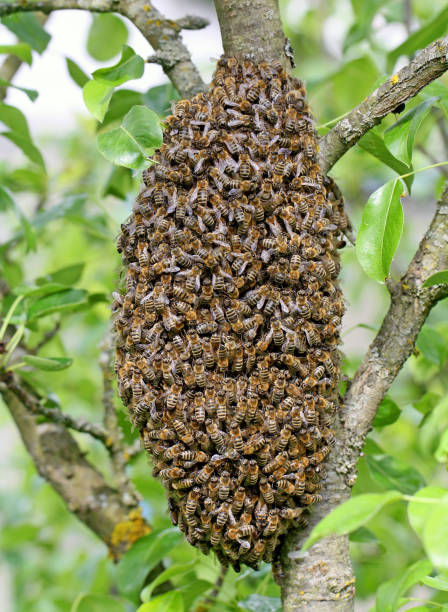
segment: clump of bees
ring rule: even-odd
[[[241,563],[256,568],[262,560],[271,561],[285,531],[304,522],[303,511],[319,500],[324,461],[335,439],[330,427],[337,402],[336,386],[340,375],[338,347],[343,301],[336,279],[340,268],[337,249],[343,245],[342,234],[348,221],[330,180],[323,176],[317,162],[316,134],[301,81],[289,80],[281,65],[221,58],[209,92],[175,104],[173,115],[167,118],[163,145],[144,174],[144,184],[129,222],[123,225],[118,244],[126,269],[124,294],[115,294],[117,344],[116,367],[120,394],[154,464],[154,473],[166,486],[172,520],[185,534],[189,542],[206,553],[213,549],[221,563],[239,569]]]

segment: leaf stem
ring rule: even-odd
[[[423,503],[432,504],[436,504],[440,503],[441,499],[441,498],[436,499],[434,498],[429,498],[419,497],[407,495],[404,494],[402,498],[402,499],[406,501]]]
[[[6,315],[1,327],[0,332],[0,341],[2,340],[5,332],[14,312],[16,308],[20,302],[24,297],[22,294],[15,299]]]
[[[411,172],[401,175],[398,176],[397,179],[404,178],[418,173],[427,170],[445,165],[448,165],[448,161],[442,161],[444,162],[440,162],[433,164],[414,170]]]

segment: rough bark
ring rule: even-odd
[[[418,53],[410,63],[388,79],[376,90],[335,125],[330,132],[321,138],[320,165],[326,173],[351,147],[356,144],[361,137],[381,121],[385,116],[394,111],[399,104],[406,102],[417,95],[420,90],[443,74],[448,68],[448,36],[436,41]]]
[[[264,61],[268,62],[281,61],[287,67],[286,57],[284,53],[285,41],[277,0],[215,0],[215,4],[219,22],[225,55],[234,56],[240,59],[247,57],[258,62]]]
[[[15,394],[7,388],[2,388],[2,396],[17,426],[25,446],[30,454],[39,473],[61,496],[65,502],[68,510],[74,514],[101,539],[106,543],[113,558],[118,559],[134,540],[150,530],[140,515],[137,499],[108,485],[103,476],[86,459],[84,453],[64,426],[52,423],[38,424],[35,417]]]

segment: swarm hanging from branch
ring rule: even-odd
[[[334,440],[330,427],[338,399],[336,388],[340,373],[338,347],[343,301],[336,279],[339,269],[338,247],[343,245],[342,232],[347,224],[341,201],[335,197],[330,179],[323,176],[317,162],[316,135],[301,81],[289,82],[282,65],[221,58],[209,92],[177,103],[173,115],[167,118],[163,144],[143,178],[145,183],[128,224],[123,225],[118,245],[126,267],[125,292],[115,303],[117,340],[116,368],[120,393],[154,463],[154,473],[166,486],[172,520],[181,527],[189,542],[206,553],[212,548],[222,564],[258,566],[261,560],[271,561],[286,529],[304,521],[303,511],[318,500],[324,460]]]

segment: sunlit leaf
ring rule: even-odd
[[[33,355],[25,355],[22,359],[27,365],[31,366],[36,369],[48,371],[57,371],[67,369],[73,363],[73,359],[69,358],[54,358],[40,357]]]
[[[442,463],[448,463],[448,429],[443,432],[439,444],[434,454],[436,460]]]
[[[155,597],[152,601],[145,603],[137,609],[137,612],[184,612],[184,607],[182,597],[180,593],[176,591],[172,591]]]
[[[280,598],[274,597],[270,597],[252,593],[248,598],[238,603],[238,607],[251,612],[281,612],[282,608]]]
[[[441,575],[433,577],[427,576],[421,580],[422,583],[432,588],[443,591],[448,591],[448,578]]]
[[[70,611],[71,612],[126,612],[126,608],[120,601],[113,597],[105,594],[83,594],[77,598]]]
[[[83,271],[85,267],[85,263],[77,263],[72,265],[62,268],[37,279],[36,283],[40,285],[46,283],[50,282],[55,283],[59,283],[62,285],[73,285],[81,278]]]
[[[171,82],[163,85],[159,85],[151,88],[142,95],[143,102],[160,116],[165,116],[171,112],[171,102],[179,99],[180,97],[177,91]]]
[[[365,524],[370,520],[386,505],[402,499],[402,494],[398,491],[390,491],[380,494],[364,494],[358,495],[346,501],[336,508],[321,520],[314,528],[303,546],[303,551],[307,550],[317,541],[331,534],[335,534],[340,535],[349,533]]]
[[[448,397],[444,396],[435,406],[426,418],[419,431],[418,442],[419,447],[422,452],[427,455],[432,455],[436,450],[438,446],[442,432],[448,428]]]
[[[429,516],[435,507],[439,504],[441,499],[448,495],[448,490],[440,487],[429,486],[423,488],[413,495],[417,498],[423,498],[429,500],[434,499],[434,503],[423,503],[415,501],[411,501],[408,505],[408,518],[412,527],[419,537],[422,538],[424,528]]]
[[[130,89],[121,89],[114,92],[111,98],[107,112],[100,127],[102,129],[106,126],[115,122],[121,121],[124,116],[130,111],[133,106],[142,104],[143,97],[141,93]]]
[[[388,182],[374,192],[370,197],[364,209],[361,223],[356,242],[356,254],[361,265],[368,276],[379,281],[384,281],[389,272],[390,265],[401,237],[403,226],[403,212],[400,198],[403,194],[403,186],[400,180],[396,179]]]
[[[95,59],[99,61],[106,61],[111,59],[120,52],[128,37],[128,31],[126,26],[122,20],[117,16],[111,13],[101,13],[93,16],[92,23],[89,30],[87,42],[87,49],[90,55]]]
[[[132,187],[133,182],[131,169],[121,166],[116,166],[114,165],[104,186],[102,194],[103,196],[111,195],[121,199],[125,200]]]
[[[100,121],[103,120],[113,93],[114,88],[130,80],[137,79],[142,76],[144,69],[144,60],[139,56],[128,46],[124,45],[122,55],[119,61],[113,66],[96,70],[93,74],[93,78],[84,85],[83,90],[84,101],[88,109],[94,117]]]
[[[32,57],[31,48],[29,44],[25,43],[16,43],[18,44],[4,45],[0,45],[0,54],[9,54],[14,55],[20,58],[24,62],[30,65],[32,64]]]
[[[126,115],[120,127],[98,135],[98,148],[105,158],[118,165],[122,165],[130,168],[139,169],[145,164],[145,159],[151,155],[154,149],[161,146],[163,136],[158,117],[154,112],[144,106],[135,106]]]
[[[440,570],[448,571],[448,523],[447,519],[448,513],[448,496],[433,507],[432,511],[428,516],[425,524],[423,528],[423,542],[426,553],[433,564]]]

